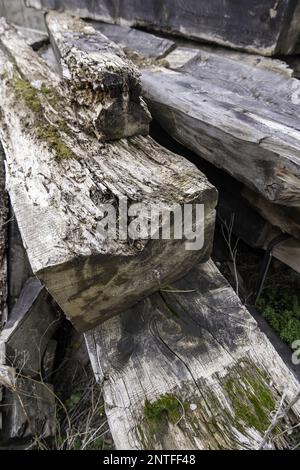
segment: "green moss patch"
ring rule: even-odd
[[[162,396],[154,402],[150,403],[147,399],[145,403],[144,414],[147,421],[158,425],[163,421],[169,421],[174,424],[179,421],[182,415],[183,410],[181,405],[178,399],[174,396],[170,394],[167,394]]]
[[[264,291],[262,296],[257,304],[257,307],[268,322],[273,328],[283,341],[290,345],[296,340],[300,338],[300,295],[294,292],[296,290],[287,289],[269,288]]]
[[[60,136],[60,131],[69,134],[69,129],[65,121],[60,118],[57,122],[57,127],[49,123],[45,118],[43,112],[43,108],[40,97],[40,94],[44,96],[52,107],[58,105],[59,99],[58,95],[54,90],[49,88],[43,83],[39,92],[26,80],[16,75],[13,80],[13,86],[16,92],[18,99],[22,99],[25,101],[26,105],[35,115],[35,125],[34,129],[38,139],[46,143],[55,153],[58,160],[69,159],[74,159],[77,157],[74,153],[65,143]]]

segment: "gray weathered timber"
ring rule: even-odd
[[[247,188],[243,188],[243,195],[258,212],[267,220],[274,226],[280,228],[282,232],[289,233],[295,237],[300,239],[300,207],[289,207],[277,205],[271,203],[262,197],[258,194],[252,191]]]
[[[138,53],[142,56],[151,59],[161,59],[172,51],[176,47],[176,43],[170,39],[164,38],[125,26],[121,27],[117,25],[110,24],[93,21],[91,23],[94,28],[109,38],[109,39],[127,50]]]
[[[8,254],[7,258],[8,272],[8,309],[11,310],[18,299],[25,283],[29,278],[33,276],[32,270],[28,258],[19,230],[17,222],[12,208],[10,206],[10,219],[8,225]]]
[[[67,15],[54,12],[49,12],[46,17],[46,21],[52,45],[61,67],[62,76],[67,82],[67,90],[69,99],[75,104],[77,117],[82,124],[87,127],[87,131],[94,130],[98,138],[102,140],[112,140],[140,134],[148,135],[151,116],[141,95],[140,74],[137,68],[126,56],[120,47],[113,43],[98,31],[81,20]]]
[[[57,421],[55,407],[55,394],[52,385],[45,382],[41,383],[33,380],[27,377],[16,375],[13,385],[5,390],[5,395],[2,406],[4,417],[4,423],[2,435],[0,436],[4,443],[15,440],[23,442],[31,438],[38,438],[41,440],[55,436],[56,425]]]
[[[45,26],[44,17],[43,13],[35,10],[36,9],[25,7],[25,0],[0,0],[0,16],[4,16],[10,21],[17,25],[39,31],[45,31]]]
[[[59,326],[60,320],[59,316],[48,293],[37,278],[30,278],[25,284],[18,300],[11,311],[7,322],[0,334],[0,343],[5,344],[5,351],[6,363],[12,366],[17,370],[34,377],[40,375],[42,371],[41,366],[44,354],[48,344],[51,338]]]
[[[254,108],[259,106],[256,98],[252,99],[252,110],[246,101],[225,89],[214,87],[213,79],[201,80],[186,74],[159,68],[144,70],[142,74],[142,82],[144,93],[153,115],[166,130],[177,140],[219,167],[223,168],[236,178],[269,200],[278,204],[296,206],[300,205],[300,134],[299,121],[290,109],[285,122],[277,114],[270,112],[268,117]]]
[[[33,30],[29,28],[24,27],[17,25],[17,28],[20,33],[25,37],[28,44],[35,50],[37,50],[41,48],[41,47],[49,42],[49,37],[47,33],[46,32]]]
[[[288,0],[283,0],[279,2],[272,0],[243,0],[243,2],[225,2],[221,0],[187,0],[183,2],[179,0],[150,0],[141,2],[140,0],[125,0],[121,2],[114,0],[98,0],[93,2],[86,0],[27,0],[28,4],[37,8],[50,9],[66,9],[80,16],[96,19],[110,23],[117,23],[143,27],[190,38],[203,40],[266,55],[272,55],[276,53],[290,54],[295,51],[300,30],[299,25],[300,8],[298,1]]]
[[[110,320],[85,335],[96,378],[102,382],[107,415],[112,435],[117,449],[230,449],[258,449],[271,419],[271,415],[285,390],[287,403],[291,401],[299,389],[299,384],[279,356],[267,338],[259,329],[254,319],[245,308],[213,263],[209,261],[190,272],[185,278],[144,300],[121,315]],[[299,402],[289,416],[290,421],[299,422],[300,406]],[[285,440],[276,439],[276,444],[279,448],[287,446]]]
[[[8,201],[5,186],[4,154],[3,149],[0,142],[0,323],[6,319],[7,307],[7,228],[8,206]]]
[[[157,290],[160,286],[184,275],[197,261],[206,261],[211,254],[217,193],[215,189],[194,165],[160,146],[149,137],[140,136],[104,144],[78,127],[73,111],[65,98],[59,77],[50,70],[45,63],[12,29],[2,22],[0,32],[0,43],[6,48],[0,51],[0,102],[1,136],[7,157],[7,185],[21,234],[33,271],[41,280],[65,313],[79,330],[84,331],[129,307],[141,298]],[[110,203],[117,211],[124,198],[128,203],[128,209],[133,211],[135,203],[141,203],[148,208],[155,202],[155,210],[171,210],[176,203],[182,208],[184,203],[204,205],[204,220],[198,220],[199,225],[204,224],[204,244],[201,250],[186,250],[186,241],[182,239],[133,239],[125,233],[125,239],[104,236],[98,226],[104,215],[103,204]]]
[[[270,59],[251,61],[240,59],[234,54],[223,54],[219,49],[178,47],[165,56],[163,62],[170,70],[162,66],[161,62],[137,60],[144,68],[142,74],[142,85],[144,94],[155,119],[178,141],[218,167],[222,168],[268,200],[278,204],[296,206],[300,206],[300,130],[298,117],[300,109],[300,82],[290,77],[290,72],[279,60],[274,67],[269,63]],[[120,26],[120,38],[127,33]]]

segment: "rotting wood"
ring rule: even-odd
[[[102,383],[107,415],[112,435],[117,449],[183,449],[257,449],[271,420],[271,414],[285,391],[287,403],[292,400],[299,388],[299,384],[255,322],[213,263],[209,261],[190,272],[185,278],[144,300],[131,309],[111,319],[85,335],[96,378]],[[300,403],[297,404],[287,418],[292,422],[299,422]],[[286,438],[275,441],[279,449],[286,446]]]
[[[77,104],[76,109],[78,120],[89,130],[93,129],[99,139],[104,140],[112,140],[140,134],[147,135],[149,131],[150,114],[141,95],[140,74],[137,68],[126,56],[120,47],[110,41],[101,33],[81,20],[62,13],[51,12],[47,14],[46,20],[51,42],[61,68],[62,77],[67,81],[67,91],[70,100]]]
[[[54,304],[46,290],[37,278],[30,278],[25,284],[18,300],[11,311],[7,322],[0,334],[0,343],[5,345],[5,356],[6,364],[12,366],[23,374],[34,377],[40,377],[42,370],[42,362],[44,354],[48,344],[60,323],[60,318]]]
[[[209,49],[178,47],[164,57],[163,63],[171,69],[162,66],[161,62],[138,61],[143,68],[141,77],[143,91],[153,116],[169,134],[181,143],[218,167],[222,168],[269,201],[286,206],[300,206],[300,130],[298,117],[300,108],[300,81],[291,78],[278,63],[275,68],[250,64],[243,60],[232,59],[229,55],[213,52]]]
[[[300,7],[299,3],[292,0],[285,0],[278,2],[271,0],[243,0],[243,2],[225,2],[218,0],[211,0],[208,4],[207,0],[186,0],[183,4],[182,0],[166,0],[142,2],[138,0],[124,0],[120,2],[116,0],[100,0],[91,2],[79,0],[27,0],[29,5],[42,9],[66,9],[77,15],[111,23],[116,23],[142,27],[195,39],[218,43],[229,47],[241,49],[265,55],[272,55],[276,53],[289,54],[295,51],[300,33],[299,26]]]
[[[105,144],[99,143],[96,138],[86,135],[76,123],[76,118],[64,95],[60,80],[14,30],[2,20],[0,32],[0,41],[3,47],[0,53],[0,73],[1,77],[0,100],[1,136],[7,157],[7,185],[21,234],[33,271],[42,281],[65,313],[79,330],[84,331],[127,308],[144,296],[151,294],[162,285],[182,276],[197,262],[207,260],[211,252],[217,194],[216,190],[193,164],[161,147],[149,137],[136,137]],[[177,204],[204,204],[204,220],[198,221],[200,226],[204,221],[204,244],[201,250],[186,250],[186,240],[104,239],[97,225],[103,216],[103,203],[111,203],[116,210],[127,197],[129,210],[137,202],[148,208],[155,201],[155,210],[170,210]]]

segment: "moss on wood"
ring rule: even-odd
[[[14,76],[12,83],[18,99],[23,99],[27,107],[35,114],[34,129],[38,139],[45,143],[55,152],[57,160],[74,159],[77,157],[74,153],[62,139],[59,132],[64,132],[66,135],[70,133],[66,122],[59,118],[56,123],[57,127],[47,121],[43,113],[43,107],[40,95],[44,96],[50,105],[53,107],[57,106],[59,101],[59,97],[56,91],[48,87],[43,83],[41,86],[40,90],[35,89],[30,83],[29,81],[19,76]],[[24,124],[28,127],[28,123]]]

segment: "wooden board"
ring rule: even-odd
[[[175,42],[167,38],[160,37],[132,28],[124,26],[122,27],[116,25],[104,23],[100,23],[96,21],[89,22],[89,24],[106,36],[112,41],[124,48],[128,51],[137,52],[142,56],[151,59],[161,59],[172,51],[176,46]]]
[[[8,201],[5,186],[4,154],[3,149],[0,142],[0,325],[6,319],[7,309],[7,229],[8,207]]]
[[[272,412],[285,389],[287,403],[291,400],[299,389],[299,384],[283,362],[267,338],[258,328],[256,323],[212,262],[212,260],[196,268],[180,281],[143,301],[121,315],[110,320],[85,335],[96,378],[102,383],[107,416],[114,441],[117,449],[157,449],[170,450],[207,449],[258,449],[270,421]],[[300,405],[298,402],[290,416],[291,421],[299,422]],[[275,441],[279,448],[287,446],[284,441]]]
[[[27,0],[29,5],[42,9],[66,9],[78,15],[107,22],[138,26],[173,34],[220,44],[266,55],[272,55],[278,52],[288,54],[294,52],[299,34],[299,22],[300,8],[297,2],[289,0],[283,0],[279,2],[272,0],[243,0],[243,2],[224,2],[220,0],[211,0],[208,4],[207,0],[186,0],[183,4],[182,0],[151,0],[144,2],[137,0],[124,0],[120,2],[116,0],[99,0],[91,2],[87,0],[57,0]]]
[[[258,194],[252,191],[245,187],[242,192],[244,196],[256,210],[259,213],[274,226],[280,228],[281,231],[292,235],[295,237],[300,239],[300,207],[289,207],[277,205],[271,203],[262,197]]]
[[[192,164],[161,147],[149,137],[136,137],[107,144],[101,144],[77,125],[73,110],[65,98],[59,77],[48,68],[45,63],[12,29],[1,22],[0,40],[6,51],[0,51],[0,73],[1,77],[0,100],[1,136],[7,157],[7,185],[23,241],[34,273],[42,280],[53,297],[79,330],[84,331],[111,316],[119,313],[143,297],[157,290],[160,286],[182,276],[198,261],[206,261],[210,255],[212,243],[217,192],[200,171]],[[185,240],[137,239],[104,238],[97,225],[103,217],[103,203],[111,203],[116,210],[126,197],[129,209],[134,203],[142,203],[147,207],[155,201],[156,209],[170,209],[176,204],[204,205],[204,220],[198,221],[200,226],[204,222],[204,244],[201,250],[186,250]]]
[[[67,97],[74,104],[78,122],[89,131],[94,131],[99,140],[112,140],[141,134],[146,136],[149,132],[150,114],[141,96],[140,73],[133,63],[128,59],[120,47],[110,41],[102,34],[91,26],[76,18],[63,14],[52,12],[47,14],[46,21],[52,45],[56,54],[66,86]]]
[[[0,16],[4,16],[10,21],[18,25],[32,29],[32,30],[45,31],[45,26],[44,17],[43,13],[35,10],[36,9],[25,7],[25,0],[0,0]]]
[[[19,230],[16,218],[11,207],[10,209],[11,216],[8,225],[8,254],[7,258],[8,272],[8,307],[10,312],[17,301],[26,282],[33,274],[28,258]]]

